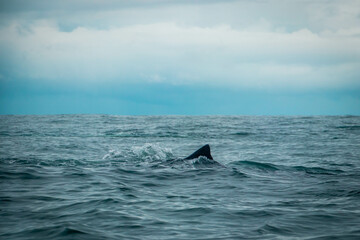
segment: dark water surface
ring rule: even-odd
[[[215,116],[200,117],[164,116],[135,117],[100,115],[56,115],[52,116],[0,116],[0,239],[360,239],[360,117],[349,116],[329,117],[277,117]],[[215,162],[202,158],[186,161],[169,161],[188,155],[206,143],[210,144]]]

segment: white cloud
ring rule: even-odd
[[[3,78],[25,78],[41,80],[82,84],[86,83],[122,83],[138,81],[157,82],[165,82],[173,84],[195,84],[202,83],[235,87],[264,88],[292,87],[297,88],[326,88],[360,86],[360,31],[358,2],[354,1],[314,3],[305,1],[295,1],[291,3],[280,1],[276,5],[266,1],[253,2],[239,1],[222,3],[217,1],[207,5],[178,4],[174,6],[165,1],[159,1],[160,7],[142,8],[125,8],[97,12],[93,10],[76,14],[64,13],[42,19],[33,18],[29,23],[25,23],[22,13],[12,18],[0,30],[0,47],[5,53],[0,59],[13,67],[0,69]],[[73,25],[70,31],[62,31],[63,24]],[[70,22],[66,22],[61,16],[70,16]],[[99,25],[91,24],[98,20],[103,23]]]

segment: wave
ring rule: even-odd
[[[28,229],[15,233],[10,233],[2,235],[4,237],[11,236],[11,238],[17,236],[21,239],[25,236],[32,236],[41,239],[45,236],[50,239],[56,239],[58,238],[63,239],[64,237],[67,239],[98,239],[96,238],[101,236],[94,237],[96,236],[94,235],[78,229],[78,226],[72,226],[54,225],[56,226],[37,227],[39,228]],[[89,232],[94,230],[88,229],[88,230]]]
[[[218,167],[226,167],[218,162],[204,157],[200,157],[195,159],[185,161],[180,158],[175,158],[170,148],[163,147],[157,144],[152,144],[148,143],[142,146],[134,146],[127,150],[120,151],[116,150],[110,150],[103,158],[103,160],[121,160],[127,165],[136,166],[148,169],[169,169],[169,168],[181,170],[192,169],[202,169]],[[304,172],[308,174],[338,175],[344,173],[344,171],[339,169],[329,169],[321,167],[300,166],[287,166],[270,163],[244,160],[246,161],[237,161],[230,163],[230,167],[233,165],[245,168],[268,172],[282,171],[289,172]]]
[[[339,126],[334,127],[338,129],[351,130],[360,130],[360,125],[341,125]]]
[[[103,158],[105,160],[112,160],[121,159],[130,164],[135,165],[137,164],[142,167],[149,167],[154,169],[171,168],[186,168],[184,169],[193,168],[206,168],[215,166],[222,166],[221,164],[213,160],[202,157],[185,161],[181,158],[175,158],[172,152],[172,149],[160,146],[161,145],[148,143],[142,146],[135,146],[130,149],[123,151],[114,150],[110,150]]]
[[[170,148],[162,147],[157,144],[152,144],[148,143],[143,146],[139,147],[132,147],[131,151],[139,158],[148,161],[157,161],[162,160],[162,161],[174,158],[172,151]]]
[[[356,240],[359,239],[359,234],[360,233],[356,232],[352,234],[347,234],[345,233],[340,235],[336,235],[332,234],[319,236],[315,237],[306,238],[306,240],[320,240],[337,239],[352,239]]]
[[[256,230],[262,234],[275,234],[288,236],[292,234],[294,232],[290,229],[283,227],[278,227],[274,225],[266,224],[263,226]]]
[[[237,133],[233,133],[230,135],[241,136],[245,136],[243,137],[247,136],[252,135],[252,133],[248,132],[235,132]]]
[[[340,174],[345,172],[339,169],[329,169],[318,167],[311,167],[299,166],[295,166],[291,168],[297,171],[300,171],[304,172],[308,174],[322,174],[331,175],[335,175]]]
[[[149,138],[153,137],[160,138],[170,138],[168,137],[175,138],[181,138],[186,137],[179,132],[179,131],[168,128],[169,129],[148,131],[144,129],[116,129],[108,130],[103,133],[106,137],[130,138]]]
[[[1,170],[0,173],[0,179],[22,179],[27,180],[36,179],[40,179],[44,178],[44,177],[40,175],[40,173],[34,170],[26,170],[22,172],[5,170]]]
[[[318,167],[295,166],[290,166],[278,165],[270,163],[265,163],[253,161],[235,161],[237,162],[232,162],[231,164],[244,167],[246,168],[250,168],[263,171],[281,171],[294,172],[292,171],[299,172],[304,172],[308,174],[317,174],[332,175],[336,175],[344,173],[344,171],[339,169],[329,169]]]
[[[192,217],[203,216],[209,214],[210,214],[215,211],[211,208],[207,207],[187,207],[183,208],[172,210],[169,212],[181,217],[187,217],[185,218]]]
[[[232,163],[233,164],[240,166],[255,168],[257,169],[269,171],[275,171],[280,169],[274,164],[268,163],[264,163],[252,161],[237,161]]]
[[[184,160],[183,158],[175,158],[171,148],[164,147],[157,144],[152,144],[148,143],[142,146],[134,146],[129,149],[119,150],[111,150],[101,159],[108,161],[110,161],[112,166],[116,166],[118,167],[117,171],[132,174],[149,175],[153,174],[159,178],[169,178],[168,173],[171,172],[170,177],[171,179],[180,177],[181,178],[185,177],[177,175],[186,175],[186,172],[190,170],[224,169],[226,167],[217,161],[209,159],[205,157],[201,157],[193,159]],[[232,174],[237,175],[244,175],[239,171]],[[202,172],[198,172],[195,174],[202,174]]]
[[[141,146],[134,146],[129,149],[118,150],[112,149],[106,154],[104,155],[102,159],[105,160],[121,159],[129,161],[133,161],[137,162],[139,161],[146,162],[161,161],[165,161],[169,159],[174,157],[170,148],[162,147],[157,144],[153,144],[147,143],[145,145]]]
[[[218,167],[225,167],[218,162],[214,160],[209,159],[205,157],[200,157],[195,159],[187,160],[179,159],[174,161],[170,161],[169,163],[171,166],[175,166],[187,168],[202,169]]]

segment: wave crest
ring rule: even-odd
[[[142,159],[148,161],[164,161],[174,157],[171,149],[169,148],[162,147],[157,144],[152,144],[148,143],[143,146],[139,147],[132,147],[131,151],[134,155],[140,159]]]
[[[162,147],[157,144],[153,144],[147,143],[142,146],[134,146],[129,149],[121,150],[109,150],[109,152],[103,156],[102,160],[123,160],[126,162],[148,162],[146,163],[155,162],[162,162],[172,158],[174,158],[171,148]]]

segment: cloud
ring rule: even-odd
[[[258,28],[240,31],[225,25],[210,27],[186,27],[171,23],[146,24],[102,30],[79,27],[70,32],[62,32],[53,22],[41,21],[26,28],[16,23],[1,30],[1,49],[7,49],[14,70],[10,74],[19,78],[27,78],[54,81],[103,82],[166,81],[173,84],[186,84],[203,83],[245,87],[278,87],[282,86],[307,87],[336,87],[358,84],[360,64],[360,40],[358,36],[360,29],[354,29],[316,34],[306,29],[289,33]]]
[[[7,22],[16,19],[24,22],[31,22],[35,19],[49,19],[56,20],[60,27],[72,30],[79,26],[95,28],[105,28],[147,23],[172,22],[190,26],[209,27],[221,24],[226,24],[236,29],[245,28],[255,24],[261,19],[269,20],[275,27],[291,32],[303,29],[308,29],[313,32],[320,32],[326,30],[336,31],[340,29],[360,26],[360,2],[356,0],[306,1],[302,0],[277,0],[273,1],[265,0],[187,0],[74,0],[53,1],[35,0],[30,2],[26,0],[0,0],[0,16],[1,22]]]
[[[195,2],[187,1],[87,1],[76,1],[34,1],[30,5],[27,1],[1,2],[3,10],[0,15],[0,49],[3,54],[0,58],[0,81],[15,79],[27,79],[27,81],[42,81],[65,84],[76,84],[82,86],[105,84],[120,84],[146,82],[179,85],[195,85],[204,84],[239,88],[272,89],[292,88],[296,89],[327,88],[345,88],[360,87],[360,18],[360,7],[358,1],[324,1],[320,2],[304,1],[270,1],[201,1]]]

